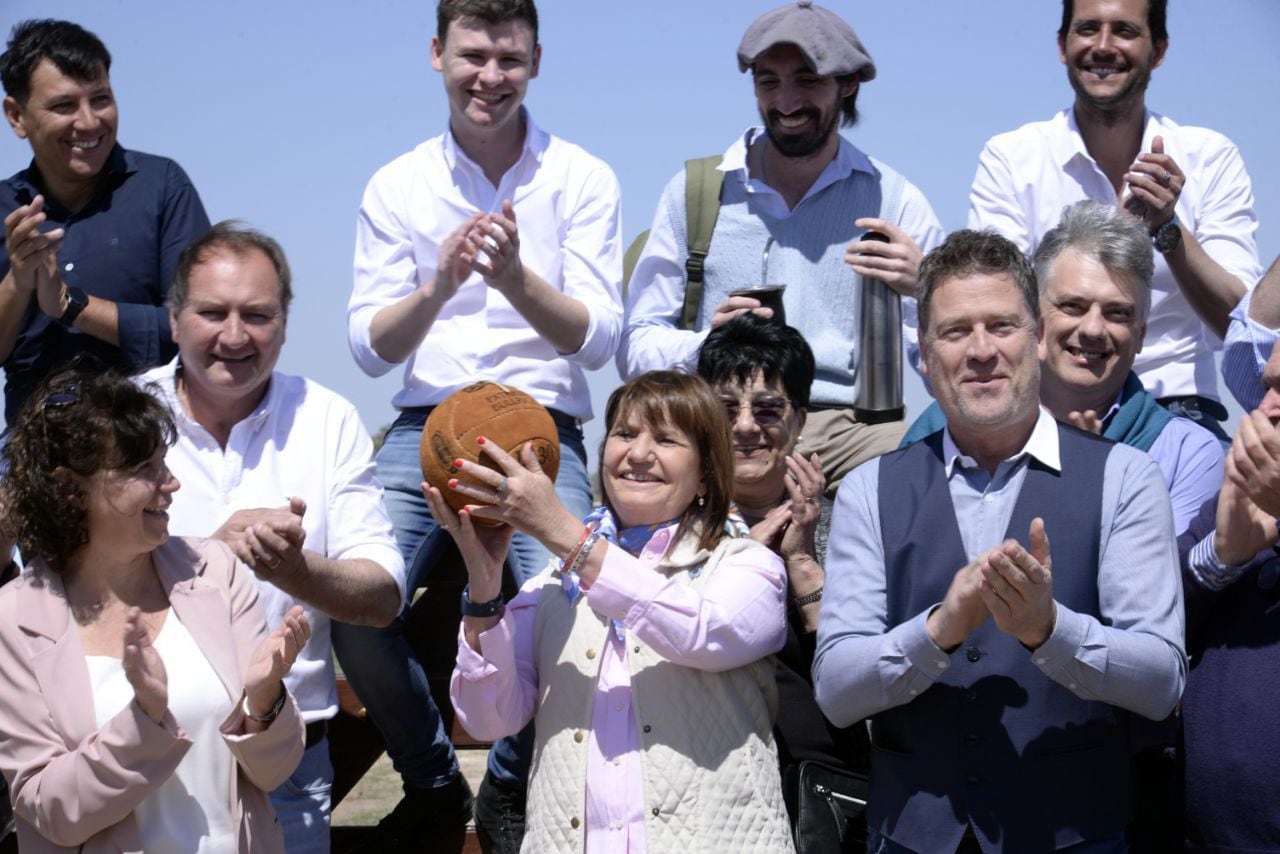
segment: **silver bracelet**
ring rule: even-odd
[[[800,607],[815,603],[821,600],[823,596],[824,588],[820,586],[819,588],[803,596],[793,598],[794,604]]]
[[[584,564],[590,551],[601,535],[599,531],[595,531],[590,534],[579,549],[567,571],[571,576],[576,575]]]
[[[284,705],[287,695],[282,685],[280,696],[273,706],[265,716],[253,715],[248,702],[247,691],[242,702],[242,710],[244,714],[248,719],[261,723],[269,724],[278,716]]]

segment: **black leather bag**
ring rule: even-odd
[[[796,827],[795,831],[798,854],[862,854],[866,849],[866,807],[869,785],[867,776],[835,768],[820,762],[808,760],[800,763]]]

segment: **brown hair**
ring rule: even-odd
[[[534,44],[538,45],[538,16],[534,0],[440,0],[437,7],[437,36],[441,44],[445,43],[448,27],[453,20],[464,17],[476,18],[490,25],[501,24],[511,20],[521,20],[528,24],[532,31]]]
[[[723,405],[706,382],[698,376],[670,371],[650,371],[622,385],[610,395],[605,411],[605,439],[601,442],[599,468],[603,471],[604,445],[615,425],[622,419],[632,416],[649,425],[668,425],[685,432],[699,455],[703,483],[706,489],[702,506],[693,501],[683,512],[673,543],[679,541],[688,530],[700,525],[699,548],[712,549],[722,539],[732,497],[734,468],[731,433]],[[605,502],[611,511],[615,511],[606,490]]]
[[[76,478],[65,476],[68,472],[85,478],[103,470],[126,468],[145,462],[160,447],[171,446],[176,434],[169,408],[145,389],[115,372],[95,373],[89,370],[90,359],[78,358],[65,368],[55,372],[43,381],[24,405],[3,451],[8,469],[3,481],[4,521],[26,557],[42,556],[54,571],[65,572],[69,558],[89,540],[84,497]]]

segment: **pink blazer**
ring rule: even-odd
[[[190,746],[190,739],[169,713],[157,724],[131,702],[102,728],[97,728],[85,655],[66,600],[61,578],[37,560],[25,575],[0,590],[0,768],[8,781],[15,814],[20,850],[25,854],[79,850],[86,852],[141,852],[134,808],[170,776]],[[239,704],[245,667],[267,630],[254,579],[224,544],[208,540],[172,538],[154,552],[154,566],[173,609],[198,644],[237,706],[220,727],[225,743],[237,761],[238,773],[226,797],[239,817],[240,851],[285,852],[282,834],[266,793],[285,781],[301,759],[305,739],[302,719],[291,697],[269,729],[253,735],[242,734],[244,720]]]

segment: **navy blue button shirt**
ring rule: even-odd
[[[91,203],[74,215],[46,196],[45,209],[48,219],[40,230],[67,229],[56,259],[63,282],[118,305],[118,348],[75,329],[66,329],[39,310],[34,296],[28,306],[14,350],[3,364],[5,372],[5,422],[12,423],[26,398],[45,375],[81,352],[93,352],[106,363],[132,372],[167,362],[176,354],[164,302],[181,249],[209,228],[209,220],[194,186],[179,165],[166,158],[127,150],[116,144],[104,168],[104,179]],[[0,218],[44,192],[35,163],[0,184]],[[7,274],[10,260],[0,243],[0,277]]]

